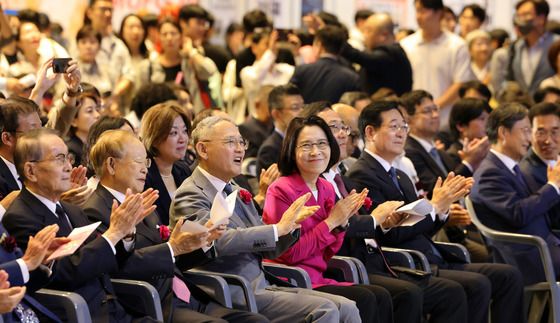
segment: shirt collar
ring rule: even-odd
[[[392,166],[391,164],[380,156],[374,153],[367,149],[364,150],[364,151],[371,155],[374,158],[380,163],[387,173],[388,172]]]
[[[102,186],[108,190],[119,203],[120,204],[122,204],[125,199],[126,195],[122,193],[111,188],[107,187],[107,186],[102,184]]]
[[[426,152],[430,153],[430,152],[434,147],[435,149],[435,144],[424,139],[418,137],[412,134],[409,134],[409,136],[413,138],[419,142],[422,147],[426,150]]]
[[[276,127],[274,129],[275,133],[276,132],[283,138],[285,137],[285,133],[280,130]]]
[[[56,213],[56,207],[58,203],[59,202],[56,203],[47,198],[35,193],[28,188],[26,189],[32,194],[42,203],[56,216],[58,217],[58,215]]]
[[[495,150],[496,149],[491,149],[490,151],[497,156],[500,160],[511,172],[515,173],[516,172],[512,169],[517,165],[517,162],[510,157]]]
[[[209,181],[214,187],[217,191],[218,193],[223,191],[227,183],[220,179],[212,175],[207,171],[201,167],[199,166],[197,167],[201,172]]]
[[[3,157],[1,155],[0,157],[4,162],[8,168],[10,172],[11,173],[20,189],[23,188],[19,179],[19,175],[15,166],[15,165]]]

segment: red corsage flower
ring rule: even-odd
[[[334,202],[331,198],[325,200],[325,205],[324,205],[326,213],[329,214],[330,212],[334,206]]]
[[[1,243],[2,247],[7,251],[5,252],[12,253],[17,247],[17,245],[15,237],[11,236],[3,236],[3,239],[1,239]]]
[[[161,225],[160,224],[159,229],[160,236],[163,241],[167,241],[169,239],[170,235],[170,231],[167,225]]]
[[[239,192],[239,196],[242,201],[246,204],[250,204],[252,201],[253,196],[252,195],[250,192],[244,189],[240,189]]]
[[[372,201],[370,197],[366,197],[364,201],[363,205],[367,212],[368,211],[371,209],[372,205]]]

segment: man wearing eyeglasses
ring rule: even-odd
[[[531,147],[528,153],[519,164],[521,170],[526,177],[532,177],[538,185],[542,187],[547,184],[548,180],[547,170],[549,166],[554,166],[557,162],[558,156],[560,153],[560,108],[557,104],[549,103],[540,103],[530,108],[529,115],[532,126]],[[555,207],[551,212],[550,220],[552,228],[556,229],[560,229],[560,217],[556,215],[560,214],[560,207]]]
[[[467,194],[472,184],[472,180],[461,176],[450,176],[436,184],[430,202],[432,209],[422,220],[411,226],[399,226],[386,230],[376,230],[375,241],[378,245],[417,250],[425,254],[433,269],[433,276],[424,290],[424,311],[430,313],[432,318],[440,317],[442,321],[465,322],[483,322],[487,320],[490,298],[492,298],[492,321],[501,322],[523,322],[522,304],[523,288],[521,273],[510,265],[482,263],[463,263],[457,255],[434,244],[430,237],[446,223],[451,204]],[[411,203],[418,200],[413,184],[406,174],[393,166],[393,160],[402,153],[407,138],[408,128],[396,102],[386,102],[380,101],[371,104],[362,111],[359,122],[361,133],[366,143],[366,148],[360,157],[348,172],[348,176],[356,183],[358,191],[367,187],[374,206],[390,200]],[[375,264],[369,263],[372,259],[366,258],[366,267],[373,269]],[[374,249],[378,246],[369,244]],[[448,296],[440,299],[443,294]],[[449,306],[452,301],[455,305]]]
[[[71,167],[67,146],[54,130],[42,128],[30,131],[19,138],[14,154],[15,165],[23,181],[24,187],[19,195],[13,202],[2,220],[4,226],[16,240],[19,247],[24,250],[29,246],[29,237],[33,236],[46,226],[56,224],[60,227],[56,235],[60,237],[68,236],[73,229],[91,224],[86,216],[78,207],[60,200],[61,195],[70,188]],[[131,314],[126,312],[116,298],[109,274],[117,271],[122,263],[118,263],[116,256],[124,237],[132,232],[137,223],[143,220],[153,209],[150,203],[144,204],[143,197],[139,194],[131,194],[128,202],[119,206],[113,205],[110,224],[106,232],[101,235],[91,235],[86,241],[74,254],[50,263],[52,272],[51,281],[46,287],[79,293],[84,298],[89,308],[92,321],[120,321],[129,322],[134,320]],[[67,321],[64,313],[57,313],[63,321]],[[151,322],[156,320],[149,318],[141,318],[146,322]]]
[[[206,223],[216,194],[228,195],[238,193],[233,213],[229,219],[228,229],[215,243],[217,257],[200,268],[210,271],[240,275],[249,281],[254,293],[259,313],[271,320],[285,322],[293,321],[318,322],[359,322],[359,313],[354,302],[342,297],[310,290],[296,288],[263,270],[262,258],[274,259],[299,239],[299,231],[296,220],[301,214],[303,219],[307,218],[307,207],[303,207],[304,200],[298,199],[283,215],[280,221],[273,225],[264,225],[250,199],[243,191],[230,183],[231,179],[240,174],[247,142],[241,137],[237,127],[231,120],[213,115],[201,121],[193,131],[192,136],[199,162],[198,166],[176,191],[170,216],[172,225],[184,217],[194,217],[201,223]],[[241,290],[232,291],[232,303],[237,304],[244,304],[244,298]]]
[[[274,125],[274,131],[265,140],[259,150],[257,156],[257,161],[256,174],[260,177],[262,170],[268,169],[272,164],[277,163],[279,158],[283,139],[289,124],[303,109],[304,101],[299,89],[294,84],[287,84],[274,87],[270,93],[268,99],[268,104]]]

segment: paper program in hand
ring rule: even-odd
[[[101,221],[85,226],[77,228],[74,228],[72,232],[67,236],[71,241],[61,246],[54,251],[49,257],[46,261],[49,261],[57,259],[73,254],[84,242],[96,229],[100,225]]]
[[[408,215],[404,220],[400,222],[397,226],[411,226],[417,223],[425,218],[425,215],[430,213],[433,208],[429,201],[425,199],[420,199],[405,205],[396,210],[397,213],[407,213]]]

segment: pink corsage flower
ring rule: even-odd
[[[0,241],[1,246],[7,251],[5,252],[12,253],[17,247],[17,245],[15,237],[11,236],[3,235]]]
[[[159,230],[160,236],[163,241],[167,241],[169,239],[170,235],[170,231],[168,227],[169,226],[163,225],[159,225]]]
[[[324,205],[326,213],[329,214],[332,209],[334,206],[334,201],[331,199],[329,198],[325,200],[325,205]]]
[[[372,205],[372,201],[370,197],[366,197],[364,201],[363,205],[367,212],[368,211],[371,209]]]
[[[250,204],[252,201],[253,196],[252,195],[250,192],[244,189],[240,189],[239,194],[240,199],[246,204]]]

